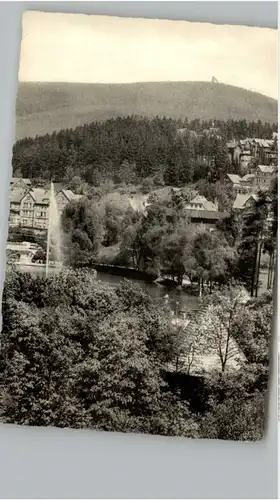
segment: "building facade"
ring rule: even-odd
[[[258,165],[257,169],[256,170],[256,186],[257,190],[269,190],[271,187],[272,182],[276,175],[276,167],[275,167],[271,165],[270,166],[266,165]]]
[[[82,198],[82,195],[78,195],[74,194],[71,190],[67,190],[61,189],[56,193],[56,197],[57,207],[60,214],[61,214],[68,203],[74,200],[78,200]]]
[[[254,208],[257,201],[257,196],[254,194],[237,194],[233,206],[233,210],[238,213],[245,213],[245,211],[252,210],[250,209]]]
[[[41,188],[31,188],[31,183],[24,179],[19,179],[11,183],[9,195],[10,206],[9,223],[9,227],[23,227],[44,230],[48,229],[49,217],[50,189]],[[69,202],[80,198],[80,196],[75,194],[69,190],[59,189],[56,194],[57,207],[60,215]]]
[[[251,164],[258,163],[268,165],[276,165],[277,161],[277,137],[276,135],[271,139],[247,138],[245,139],[228,141],[227,145],[228,155],[231,162],[234,163],[234,162],[238,163],[242,173],[248,172]]]
[[[13,177],[10,182],[10,192],[11,192],[16,190],[25,191],[31,188],[31,180],[29,179],[21,178],[17,178]]]
[[[199,210],[213,212],[217,212],[218,210],[218,206],[205,198],[204,196],[198,195],[197,194],[187,205],[186,203],[185,209],[188,210]]]
[[[256,185],[256,175],[254,174],[246,174],[245,176],[241,177],[239,175],[235,174],[227,174],[226,179],[227,184],[230,186],[233,191],[235,195],[240,194],[244,194],[253,193],[257,190]]]
[[[197,195],[187,204],[185,205],[184,210],[186,215],[189,219],[192,224],[197,225],[203,224],[206,228],[210,230],[214,230],[217,224],[220,220],[229,216],[228,212],[220,212],[216,204],[208,200],[203,196]]]

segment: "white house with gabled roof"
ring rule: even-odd
[[[204,196],[198,195],[197,194],[187,205],[186,203],[185,209],[190,210],[201,210],[213,212],[217,212],[218,210],[218,206],[205,198]]]
[[[253,194],[242,194],[238,193],[236,197],[233,206],[233,210],[239,212],[245,211],[246,209],[250,209],[255,206],[255,204],[258,198],[257,195]]]
[[[70,190],[60,189],[56,194],[56,200],[59,213],[61,214],[68,203],[74,200],[78,200],[82,198],[84,196],[75,194]]]

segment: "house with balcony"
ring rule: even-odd
[[[46,230],[48,227],[50,192],[48,188],[38,187],[28,189],[29,183],[25,183],[25,180],[19,179],[12,183],[9,194],[10,207],[9,222],[9,227],[14,227],[19,226],[41,230]],[[79,195],[75,195],[72,191],[63,189],[59,185],[56,195],[57,204],[59,213],[61,214],[65,206],[72,200],[82,198]]]
[[[47,229],[48,225],[48,217],[49,195],[49,191],[42,188],[34,188],[27,192],[24,196],[21,201],[20,212],[20,225],[24,227],[30,227],[38,229]]]

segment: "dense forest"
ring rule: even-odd
[[[211,181],[219,180],[228,171],[238,173],[238,166],[229,164],[226,146],[226,141],[233,139],[240,139],[248,137],[271,138],[273,132],[277,130],[277,125],[266,123],[228,120],[227,122],[216,121],[214,126],[218,131],[218,135],[210,135],[209,131],[213,126],[212,121],[188,120],[177,120],[169,118],[158,118],[151,119],[133,116],[118,118],[91,124],[34,138],[27,138],[17,141],[13,149],[13,175],[36,179],[60,181],[69,186],[73,177],[78,176],[84,182],[96,186],[105,180],[111,179],[115,183],[137,184],[148,178],[154,178],[158,184],[180,186],[206,177]],[[187,129],[186,133],[177,133],[181,129]]]

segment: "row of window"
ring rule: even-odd
[[[21,214],[23,217],[31,217],[33,216],[33,212],[30,210],[23,210]]]
[[[47,225],[46,221],[41,220],[37,220],[31,221],[28,219],[24,218],[21,220],[21,224],[24,226],[44,228],[47,228]]]
[[[201,209],[202,207],[202,205],[200,204],[190,204],[191,206],[191,208],[195,209],[196,208]]]
[[[22,215],[24,217],[33,217],[31,216],[35,215],[35,217],[39,217],[46,218],[47,216],[47,211],[36,211],[35,213],[31,210],[22,210],[21,216]]]

